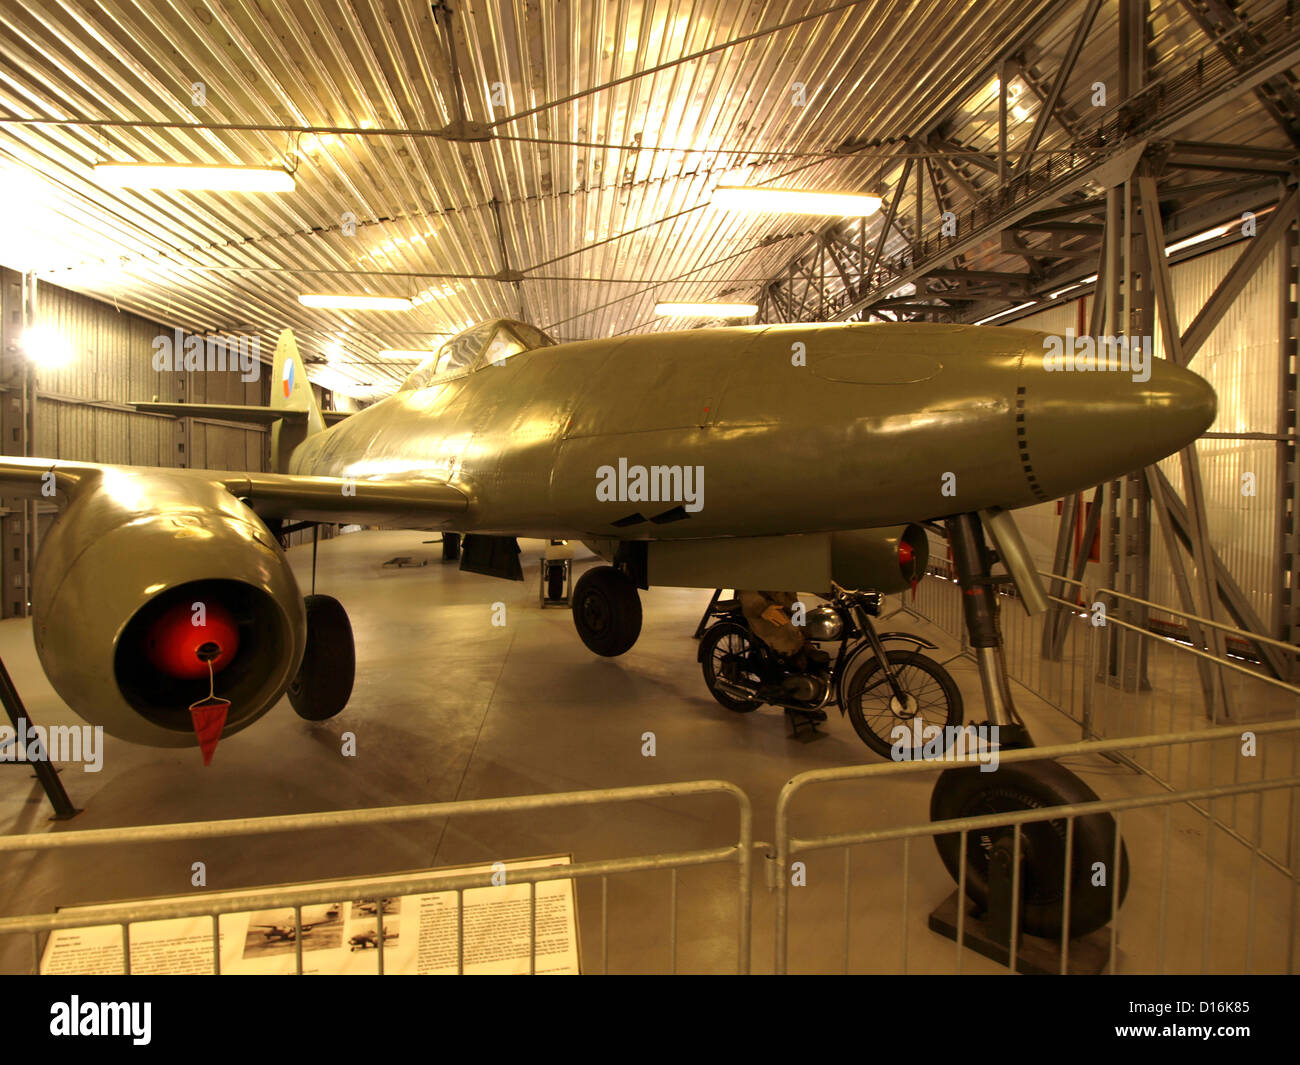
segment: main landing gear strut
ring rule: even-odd
[[[1126,893],[1129,873],[1128,856],[1109,813],[1075,817],[1072,829],[1065,819],[1024,823],[1020,828],[1018,872],[1019,888],[1013,891],[1016,872],[1014,826],[997,826],[967,832],[963,856],[960,833],[935,836],[936,847],[949,873],[960,884],[964,864],[968,903],[964,940],[969,947],[1005,963],[1008,959],[1011,927],[1028,937],[1040,937],[1054,944],[1018,943],[1018,966],[1025,970],[1058,971],[1050,956],[1067,927],[1069,939],[1087,936],[1106,924]],[[1032,738],[1016,711],[1008,682],[999,626],[996,586],[1012,579],[991,574],[997,555],[986,546],[981,519],[975,512],[950,517],[946,522],[962,598],[964,618],[980,677],[990,730],[1000,751],[1033,747]],[[931,797],[931,820],[938,821],[1097,801],[1097,795],[1075,775],[1049,760],[1019,762],[982,774],[978,765],[952,769],[940,775]],[[933,929],[956,939],[957,893],[929,918]],[[1097,950],[1071,948],[1071,961],[1088,966],[1097,965]],[[1019,920],[1012,922],[1012,898],[1016,898]]]

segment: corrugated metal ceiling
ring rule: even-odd
[[[382,347],[421,348],[480,319],[503,314],[525,318],[567,339],[655,328],[654,301],[753,294],[818,226],[817,219],[719,214],[706,206],[715,184],[764,182],[881,191],[898,175],[884,153],[953,112],[943,131],[981,149],[997,139],[991,65],[1032,27],[1026,65],[1050,71],[1069,40],[1083,0],[871,0],[802,4],[731,0],[455,1],[448,13],[460,75],[459,93],[438,18],[419,0],[208,0],[204,2],[37,0],[0,10],[0,110],[7,116],[64,120],[53,124],[0,123],[0,184],[17,223],[0,238],[0,262],[186,328],[274,331],[292,324],[312,355],[340,342],[335,371],[386,389],[410,367],[374,361]],[[284,196],[101,189],[89,177],[92,163],[112,160],[258,164],[294,168],[298,189]],[[1063,106],[1086,109],[1089,82],[1113,70],[1114,1],[1104,7]],[[296,294],[315,291],[408,296],[419,304],[404,312],[320,312],[299,306]],[[1172,63],[1199,32],[1180,3],[1153,0],[1156,61]],[[1228,107],[1209,133],[1236,125],[1238,140],[1278,143],[1244,99]],[[493,125],[493,140],[470,142],[436,136],[464,107],[467,122]],[[1033,99],[1011,140],[1026,136],[1037,108]],[[522,284],[492,279],[505,269],[524,272]],[[1054,128],[1043,147],[1069,139]]]

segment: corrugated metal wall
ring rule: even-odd
[[[1274,538],[1278,505],[1275,480],[1276,444],[1272,441],[1204,439],[1196,443],[1206,495],[1207,518],[1213,545],[1260,616],[1270,618],[1278,565]],[[1210,431],[1230,433],[1275,433],[1278,403],[1278,359],[1279,343],[1278,278],[1280,249],[1272,251],[1193,360],[1192,368],[1211,382],[1218,395],[1218,416]],[[1185,330],[1242,250],[1240,244],[1223,248],[1173,266],[1171,274],[1180,327]],[[1057,527],[1056,502],[1018,512],[1018,521],[1043,569],[1051,567]],[[1152,528],[1151,598],[1155,601],[1180,606],[1161,533]],[[1078,326],[1078,300],[1016,320],[1014,325],[1057,333]],[[1182,490],[1181,464],[1176,456],[1160,464],[1176,488]],[[1243,473],[1255,473],[1255,496],[1242,495]],[[1090,565],[1087,580],[1094,582],[1103,578],[1098,567]],[[1157,329],[1155,354],[1163,358],[1163,339]],[[1091,296],[1087,298],[1085,313],[1091,312]]]
[[[135,411],[127,405],[132,401],[152,400],[265,405],[270,397],[269,364],[259,363],[256,378],[236,370],[175,371],[154,369],[155,339],[162,335],[176,340],[174,330],[82,295],[44,283],[38,287],[39,322],[56,330],[70,345],[72,357],[64,367],[40,369],[34,454],[45,457],[134,465],[268,471],[269,467],[269,432],[263,428],[199,418],[179,420]],[[58,513],[52,506],[42,506],[41,535]],[[287,535],[289,545],[311,541],[310,530]],[[333,525],[320,529],[322,539],[334,536]],[[318,402],[322,401],[321,389],[314,387]]]
[[[193,420],[185,440],[186,426],[172,419],[133,411],[128,402],[154,399],[261,404],[269,394],[264,366],[256,379],[245,383],[238,372],[216,370],[190,372],[154,369],[155,337],[174,337],[173,330],[89,298],[46,284],[38,288],[38,319],[68,341],[73,356],[64,367],[39,369],[35,453],[43,456],[122,464],[205,467],[219,469],[264,469],[266,432],[258,427],[234,427]]]

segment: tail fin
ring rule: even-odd
[[[291,330],[286,328],[279,336],[273,358],[270,403],[271,409],[304,412],[306,419],[280,419],[272,426],[271,454],[273,470],[286,473],[289,458],[295,448],[311,435],[323,431],[325,424]]]

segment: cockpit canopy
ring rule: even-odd
[[[442,345],[403,382],[400,391],[425,388],[439,380],[498,364],[518,353],[555,345],[554,340],[533,326],[509,319],[497,319],[486,322],[456,335]]]

